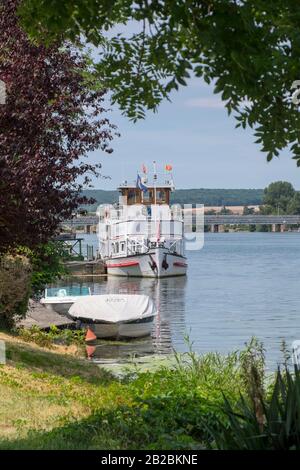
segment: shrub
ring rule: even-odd
[[[64,246],[63,242],[55,241],[49,241],[48,243],[39,245],[33,250],[23,247],[18,247],[18,253],[26,255],[29,259],[32,266],[31,288],[33,296],[39,296],[47,284],[53,283],[58,279],[67,274],[67,270],[62,262],[67,258],[68,254]]]
[[[224,402],[222,409],[224,417],[221,421],[217,416],[217,426],[210,427],[210,432],[216,448],[227,450],[300,450],[300,372],[296,366],[293,375],[286,365],[283,372],[279,368],[276,374],[274,382],[269,386],[268,391],[264,390],[264,371],[262,359],[248,353],[245,370],[249,372],[246,393],[241,393],[239,402],[233,404],[231,398],[227,396],[224,389]]]
[[[109,412],[105,412],[97,417],[101,426],[101,431],[95,439],[94,446],[100,445],[107,434],[114,440],[118,440],[120,448],[161,449],[198,449],[209,446],[213,438],[207,428],[215,428],[219,426],[217,417],[222,421],[224,415],[221,408],[223,403],[223,391],[225,391],[234,403],[239,399],[239,391],[245,391],[240,364],[240,356],[236,353],[223,357],[216,353],[199,356],[190,351],[186,354],[176,355],[177,363],[172,367],[163,367],[153,373],[135,373],[135,379],[127,385],[132,399],[132,405],[120,407]]]
[[[15,324],[17,320],[25,316],[27,310],[30,291],[31,269],[30,263],[27,257],[20,255],[6,255],[1,257],[0,262],[0,328],[11,329]]]
[[[81,345],[85,344],[85,339],[86,331],[82,329],[82,330],[60,329],[53,324],[48,332],[41,330],[38,326],[33,326],[30,328],[21,328],[17,330],[19,336],[25,341],[29,342],[33,342],[41,346],[51,348],[55,344],[71,345],[72,344]]]

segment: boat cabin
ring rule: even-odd
[[[160,205],[165,204],[170,205],[170,194],[172,190],[172,186],[168,184],[164,185],[155,186],[147,186],[147,191],[143,191],[135,186],[126,183],[118,188],[118,189],[122,197],[126,197],[128,205],[140,204],[147,205],[152,205],[156,204]]]

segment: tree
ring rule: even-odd
[[[287,209],[287,213],[293,215],[300,214],[300,192],[295,192],[294,196],[293,197],[288,204]]]
[[[263,202],[266,206],[268,210],[264,213],[275,213],[275,214],[279,212],[283,213],[287,213],[287,209],[290,202],[293,198],[295,194],[295,191],[292,185],[288,182],[280,181],[271,183],[264,191],[264,195]]]
[[[255,211],[253,207],[251,208],[247,207],[249,206],[244,206],[243,211],[243,215],[251,215],[255,214]]]
[[[284,148],[290,146],[294,158],[300,167],[300,147],[299,143],[300,115],[297,106],[290,101],[291,87],[294,81],[300,79],[300,43],[299,26],[300,4],[291,0],[275,0],[269,2],[258,0],[105,0],[23,0],[20,13],[23,23],[31,35],[50,42],[59,35],[75,41],[82,35],[100,49],[99,76],[112,91],[112,101],[119,104],[124,113],[134,120],[143,117],[146,109],[156,110],[162,99],[168,98],[171,92],[186,84],[188,78],[193,74],[214,85],[214,92],[220,94],[229,114],[234,113],[238,126],[253,128],[255,137],[269,161]],[[133,23],[137,32],[130,34],[123,32],[106,34],[114,25]]]
[[[113,130],[108,120],[102,116],[104,91],[96,85],[89,60],[81,51],[67,44],[54,43],[48,48],[31,42],[19,25],[16,11],[19,0],[6,0],[0,7],[0,79],[5,82],[7,90],[7,99],[5,104],[0,106],[0,252],[14,248],[19,245],[31,247],[45,243],[53,235],[62,219],[70,216],[79,203],[87,202],[80,194],[83,185],[89,185],[91,174],[97,174],[100,165],[94,166],[83,160],[87,152],[99,149],[111,152],[109,145]]]
[[[212,209],[205,209],[205,215],[215,215],[217,214],[216,210]]]
[[[220,215],[229,215],[233,213],[230,209],[227,209],[225,205],[224,205],[220,211],[219,212]]]

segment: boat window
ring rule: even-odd
[[[166,200],[166,195],[164,190],[160,190],[158,194],[158,199],[163,202]]]
[[[45,292],[47,299],[48,297],[77,296],[82,296],[89,295],[91,290],[87,287],[83,286],[65,286],[63,287],[53,287],[47,288],[46,292]]]
[[[143,198],[144,202],[147,201],[149,201],[150,193],[150,191],[145,191],[143,195]]]
[[[136,194],[134,190],[130,190],[128,193],[128,201],[131,202],[135,201],[136,199]]]
[[[146,202],[150,202],[152,199],[153,195],[151,190],[149,190],[143,194],[143,201]]]

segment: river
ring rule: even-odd
[[[158,280],[133,278],[97,278],[72,281],[73,284],[80,283],[91,287],[92,293],[144,293],[150,295],[155,301],[159,310],[159,315],[153,331],[153,338],[144,340],[135,344],[113,345],[109,348],[100,345],[98,353],[100,358],[120,357],[131,352],[139,354],[168,353],[174,349],[181,352],[188,348],[183,337],[188,334],[196,352],[218,351],[224,353],[242,348],[253,335],[262,341],[266,350],[268,363],[274,365],[283,358],[280,349],[283,339],[289,348],[293,339],[300,339],[300,233],[291,232],[281,233],[258,233],[240,232],[238,233],[205,233],[205,242],[202,251],[187,251],[188,263],[188,276]],[[85,251],[85,243],[97,245],[96,235],[86,235],[83,245]]]

